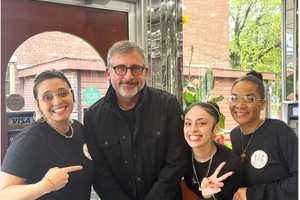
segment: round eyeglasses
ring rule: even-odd
[[[61,88],[56,91],[57,92],[48,91],[43,94],[42,95],[42,96],[37,99],[39,99],[45,102],[49,103],[54,99],[54,95],[55,96],[62,98],[69,96],[71,94],[72,90],[71,88]]]
[[[228,97],[228,101],[231,103],[237,103],[243,101],[245,103],[255,103],[257,101],[263,101],[266,99],[262,99],[255,97],[257,96],[251,95],[245,95],[241,96],[235,95],[231,95]]]
[[[145,66],[137,65],[131,65],[128,67],[124,64],[119,64],[121,65],[112,66],[113,69],[117,75],[122,76],[126,75],[128,68],[133,76],[137,76],[141,75],[146,68]]]

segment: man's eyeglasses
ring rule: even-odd
[[[59,96],[57,97],[63,98],[69,96],[71,94],[72,90],[71,88],[62,88],[58,89],[56,92],[52,92],[50,91],[46,92],[42,95],[40,99],[45,102],[49,102],[48,103],[52,101],[54,97],[55,96]]]
[[[228,101],[231,103],[237,103],[241,101],[245,102],[246,103],[255,103],[257,101],[263,101],[264,99],[257,98],[256,96],[252,95],[247,95],[241,96],[235,95],[231,95],[228,97]]]
[[[117,65],[112,67],[117,75],[122,76],[126,75],[128,69],[130,69],[131,72],[133,76],[137,76],[141,75],[146,68],[144,66],[136,65],[132,65],[128,67],[124,64],[119,64],[121,65]]]

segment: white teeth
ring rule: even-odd
[[[63,108],[58,108],[53,110],[53,112],[57,113],[55,112],[61,112],[65,110],[67,108],[65,107],[61,107]]]
[[[247,111],[243,111],[239,110],[240,111],[236,111],[234,112],[238,115],[243,115],[249,113]]]
[[[197,140],[201,138],[201,136],[200,136],[193,135],[189,136],[189,138],[192,142],[193,141]]]

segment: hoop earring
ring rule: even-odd
[[[38,110],[34,112],[33,116],[33,120],[36,122],[38,122],[42,123],[46,121],[44,115]]]

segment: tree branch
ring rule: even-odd
[[[279,48],[280,46],[280,42],[277,43],[270,47],[266,49],[261,49],[264,51],[260,51],[262,52],[258,54],[257,59],[257,60],[261,60],[261,58],[272,50],[276,48]]]

